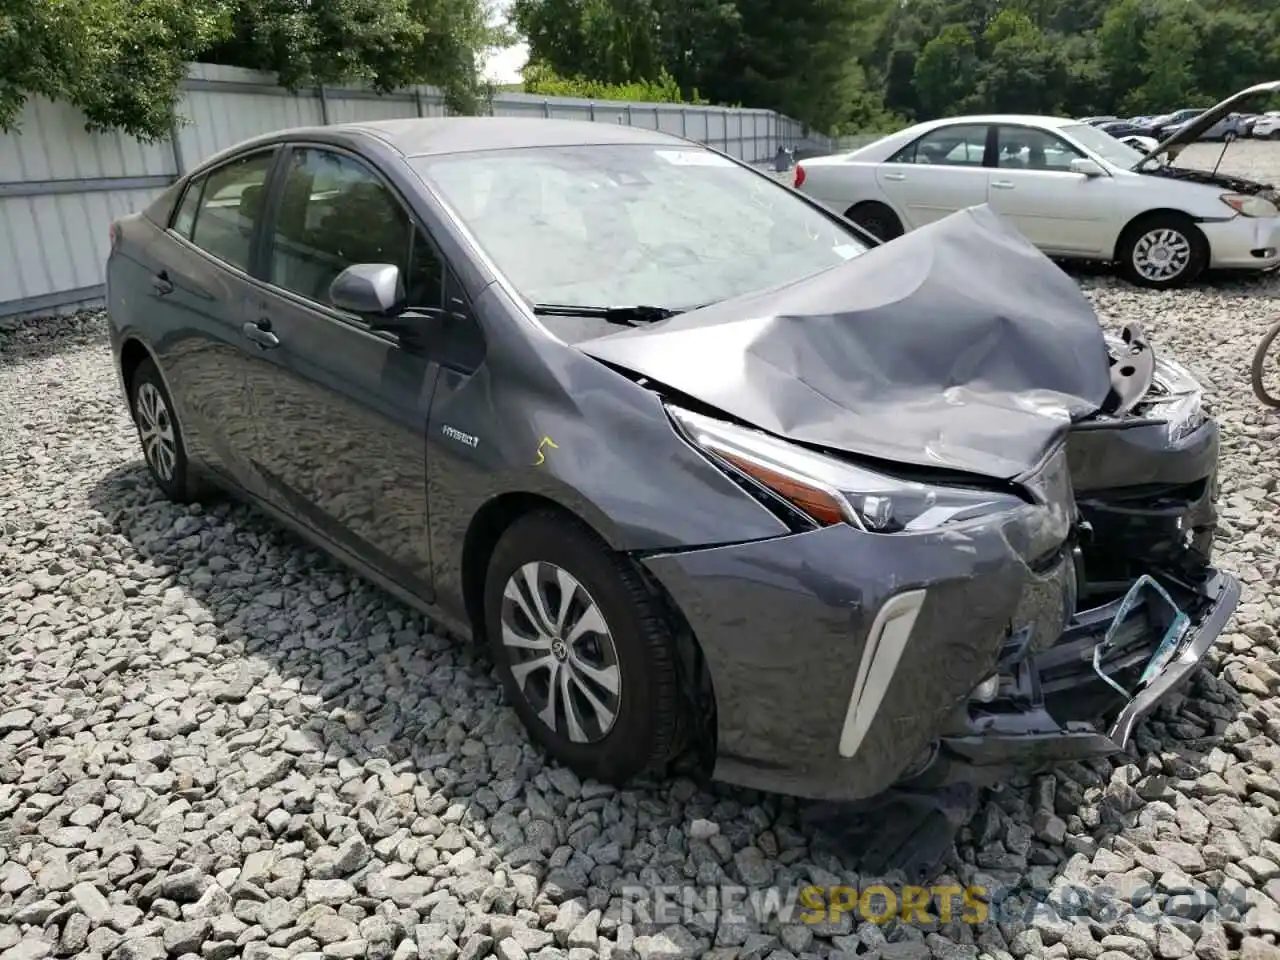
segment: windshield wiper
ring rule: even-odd
[[[560,304],[540,304],[533,304],[534,315],[543,316],[576,317],[598,319],[611,323],[633,326],[648,323],[658,322],[688,311],[651,305],[587,306]]]

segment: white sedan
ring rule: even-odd
[[[1280,111],[1269,111],[1255,121],[1251,129],[1251,137],[1265,139],[1280,140]]]
[[[1208,110],[1145,154],[1091,126],[1066,118],[1002,115],[959,117],[919,124],[850,153],[806,160],[795,169],[795,187],[885,241],[964,208],[985,203],[1004,216],[1045,253],[1055,257],[1119,262],[1127,278],[1140,285],[1165,289],[1189,283],[1207,268],[1268,269],[1280,266],[1280,195],[1274,187],[1218,173],[1172,166],[1178,150],[1212,126],[1243,99],[1280,90],[1280,81],[1254,86]]]

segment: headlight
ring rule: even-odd
[[[1026,487],[1039,506],[1008,492],[926,484],[885,475],[808,450],[762,432],[741,427],[668,405],[667,410],[691,442],[725,467],[754,485],[759,491],[780,500],[819,526],[847,523],[870,533],[887,534],[929,531],[1002,512],[1025,511],[1035,514],[1022,525],[1029,540],[1017,546],[1034,558],[1056,548],[1067,538],[1073,513],[1069,479],[1062,451]]]
[[[1262,197],[1244,194],[1222,194],[1220,199],[1243,216],[1255,218],[1280,216],[1280,208],[1270,201]]]
[[[1163,419],[1167,421],[1170,442],[1176,442],[1188,436],[1205,423],[1207,417],[1203,404],[1203,389],[1192,373],[1177,361],[1167,358],[1157,358],[1155,371],[1154,382],[1164,395],[1155,398],[1145,415],[1154,419]]]

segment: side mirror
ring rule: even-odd
[[[1079,174],[1092,178],[1106,176],[1106,171],[1095,161],[1088,158],[1076,158],[1070,161],[1069,167],[1070,171]]]
[[[330,302],[338,308],[365,316],[388,317],[402,309],[406,296],[402,278],[398,267],[391,264],[368,263],[350,265],[332,281],[329,291]]]

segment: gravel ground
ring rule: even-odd
[[[1097,270],[1080,280],[1109,324],[1135,319],[1202,378],[1225,430],[1220,561],[1245,579],[1247,599],[1185,701],[1146,726],[1133,757],[1073,769],[995,794],[961,835],[948,878],[996,887],[1023,884],[1005,907],[1091,890],[1078,910],[1001,910],[999,923],[874,924],[848,914],[819,926],[704,914],[661,929],[625,912],[617,892],[627,884],[867,885],[855,862],[802,826],[803,804],[719,787],[707,794],[685,780],[617,792],[545,766],[526,740],[483,660],[462,644],[435,636],[425,621],[249,510],[222,503],[205,510],[169,506],[146,479],[106,351],[100,315],[16,324],[0,336],[0,497],[0,957],[360,957],[539,960],[713,955],[718,958],[860,957],[889,960],[936,957],[1252,960],[1279,956],[1280,914],[1280,659],[1274,607],[1280,420],[1254,403],[1247,380],[1252,345],[1280,311],[1280,278],[1213,279],[1188,292],[1140,292]],[[1280,179],[1280,145],[1241,143],[1228,152],[1227,168]],[[1150,897],[1145,914],[1130,913],[1105,891]]]

